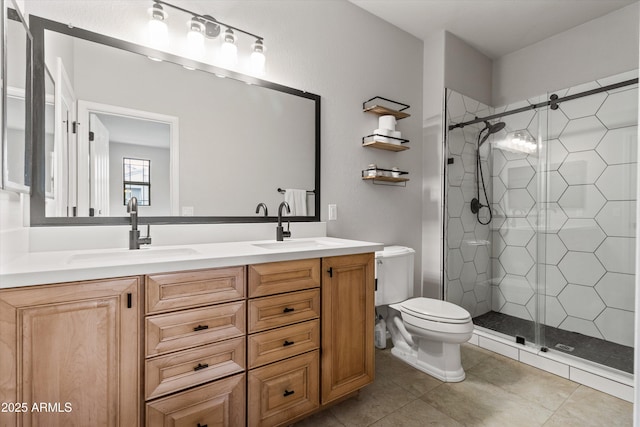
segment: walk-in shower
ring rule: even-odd
[[[635,70],[498,108],[490,107],[448,89],[445,103],[447,126],[445,141],[445,235],[443,241],[444,294],[447,300],[462,306],[472,314],[475,324],[486,332],[521,341],[556,354],[563,353],[633,374],[638,88],[638,72]]]

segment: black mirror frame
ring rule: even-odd
[[[30,203],[30,226],[129,225],[129,217],[45,217],[45,155],[44,151],[45,131],[45,77],[44,38],[45,30],[53,31],[86,40],[193,68],[230,78],[254,85],[309,99],[315,102],[315,181],[314,198],[315,210],[313,216],[303,216],[286,217],[293,222],[320,222],[320,153],[321,143],[320,130],[321,96],[303,91],[189,59],[93,32],[70,26],[54,21],[32,15],[28,18],[33,39],[33,112],[32,187]],[[278,221],[276,216],[195,216],[191,217],[179,216],[145,216],[145,223],[154,224],[200,224],[223,223],[268,223]]]

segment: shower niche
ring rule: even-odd
[[[446,125],[444,155],[445,190],[443,255],[444,293],[446,299],[467,309],[473,315],[475,325],[489,332],[514,341],[523,339],[530,345],[590,361],[627,374],[633,373],[636,190],[637,162],[638,72],[634,70],[576,87],[556,91],[509,105],[493,108],[451,90],[446,90],[445,109]]]

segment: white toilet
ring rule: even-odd
[[[474,327],[470,314],[463,308],[445,301],[427,298],[411,298],[413,291],[414,257],[415,250],[400,246],[386,246],[383,251],[376,252],[376,283],[375,306],[388,305],[390,309],[386,322],[394,346],[391,351],[393,355],[416,368],[445,382],[458,382],[464,380],[465,375],[460,358],[460,345],[471,338]]]

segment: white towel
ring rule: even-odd
[[[284,201],[288,203],[291,211],[288,216],[307,216],[307,194],[306,190],[296,189],[285,189]]]

